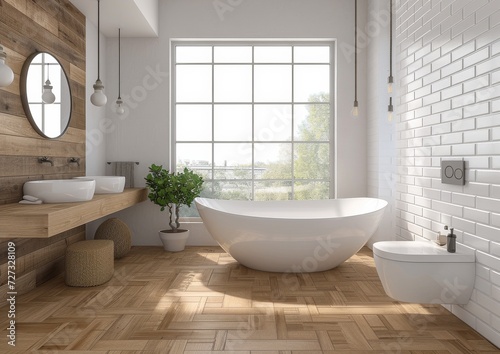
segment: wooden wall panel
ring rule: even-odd
[[[85,82],[86,38],[85,17],[67,0],[0,0],[0,41],[8,55],[6,62],[13,70],[15,74],[14,82],[6,88],[0,88],[0,204],[17,203],[22,197],[22,186],[27,180],[62,178],[69,178],[85,175],[85,104],[86,96]],[[61,63],[68,77],[73,97],[72,112],[70,127],[62,137],[57,139],[47,139],[38,135],[31,126],[22,108],[19,87],[21,69],[27,57],[37,51],[45,51],[54,55]],[[16,245],[16,278],[16,290],[20,293],[26,292],[63,271],[65,250],[70,243],[85,239],[85,227],[79,227],[48,239],[0,239],[0,297],[4,297],[6,290],[6,265],[7,243],[12,240]],[[37,163],[40,156],[47,156],[54,161],[54,165]],[[80,166],[67,163],[70,157],[80,158]]]

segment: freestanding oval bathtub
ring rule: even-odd
[[[195,203],[208,231],[224,250],[240,263],[250,268],[264,271],[279,272],[312,272],[328,270],[337,266],[358,252],[369,239],[377,228],[387,204],[385,200],[370,198],[358,198],[292,201],[242,201],[196,198]]]

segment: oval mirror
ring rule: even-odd
[[[63,135],[69,124],[72,106],[72,97],[68,79],[64,70],[60,63],[55,57],[48,53],[44,52],[37,52],[28,57],[22,68],[20,86],[22,104],[26,115],[34,129],[42,136],[48,138],[57,138]]]

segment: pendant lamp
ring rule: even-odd
[[[390,1],[390,14],[389,31],[390,45],[389,43],[390,48],[389,52],[390,62],[389,66],[390,72],[388,79],[388,93],[392,95],[393,89],[393,82],[392,67],[393,45],[393,34],[392,30],[393,22],[393,4],[392,0],[388,0]],[[394,110],[392,102],[392,97],[390,97],[388,108],[388,121],[391,122],[393,118],[393,112]]]
[[[100,0],[97,0],[98,6],[98,25],[97,29],[98,45],[98,77],[94,85],[93,84],[94,91],[90,99],[92,104],[96,106],[103,106],[107,103],[107,98],[103,91],[104,87],[100,78],[100,61],[99,63],[100,57]]]
[[[50,79],[50,64],[43,62],[43,66],[47,66],[47,79],[44,84],[43,87],[42,97],[42,101],[47,104],[51,104],[55,102],[56,97],[52,91],[53,87],[51,84]]]
[[[123,102],[121,98],[121,29],[119,29],[118,32],[118,97],[116,101],[116,113],[119,115],[123,115],[125,111],[125,110],[123,106]]]
[[[355,18],[354,24],[355,30],[354,34],[355,33],[354,37],[355,41],[354,49],[355,67],[355,76],[354,81],[355,87],[354,98],[354,102],[353,107],[351,113],[354,117],[357,117],[359,113],[358,109],[357,90],[357,0],[355,0],[355,10],[354,14]]]
[[[390,99],[388,107],[388,121],[391,122],[393,118],[393,110],[394,112],[392,101],[392,97],[390,97]]]
[[[12,70],[5,62],[7,55],[4,50],[2,45],[0,45],[0,87],[4,87],[8,86],[13,82],[14,78],[14,74]]]
[[[393,5],[392,0],[388,0],[390,1],[390,18],[389,29],[390,33],[389,37],[390,41],[390,65],[389,70],[390,68],[390,73],[388,79],[388,93],[392,93],[393,91],[393,75],[392,70],[393,42],[393,35],[392,31],[393,23],[392,25],[393,19]]]

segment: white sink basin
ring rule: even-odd
[[[28,195],[36,197],[40,199],[45,203],[54,203],[77,202],[88,201],[92,199],[95,191],[95,181],[91,179],[62,179],[60,180],[49,180],[29,181],[24,184],[23,189],[24,195]]]
[[[121,176],[87,176],[83,177],[74,177],[77,179],[91,179],[95,180],[96,184],[95,189],[95,194],[104,194],[119,193],[123,192],[125,183],[125,177]]]

